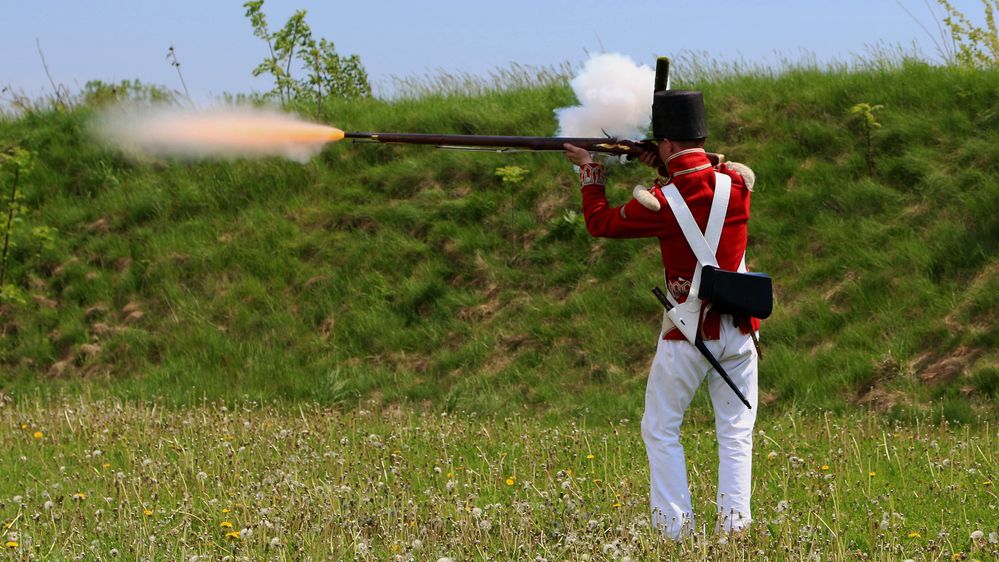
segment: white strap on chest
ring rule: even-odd
[[[698,296],[702,265],[718,267],[716,255],[726,215],[731,192],[731,178],[725,174],[715,172],[716,182],[707,224],[703,234],[686,203],[673,183],[663,187],[662,192],[674,215],[697,261],[688,296],[684,303],[678,303],[670,291],[666,292],[667,297],[674,307],[664,314],[663,333],[676,326],[690,342],[695,343],[701,310],[701,301]]]
[[[669,184],[662,188],[662,192],[698,262],[691,283],[690,294],[696,296],[699,288],[701,266],[706,265],[718,267],[716,256],[731,193],[731,179],[728,175],[715,172],[716,180],[711,209],[705,231],[702,233],[687,205],[675,185]]]

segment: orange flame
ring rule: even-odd
[[[337,128],[305,121],[293,116],[269,110],[249,108],[224,108],[200,112],[174,108],[157,109],[116,114],[106,117],[100,129],[101,134],[127,151],[166,155],[198,157],[249,157],[279,155],[305,162],[327,143],[344,139],[344,132]]]

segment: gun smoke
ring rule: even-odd
[[[250,158],[270,156],[279,156],[303,163],[319,152],[325,143],[342,138],[342,132],[335,128],[308,122],[294,116],[273,110],[239,106],[231,106],[204,110],[170,107],[118,107],[103,113],[95,123],[95,131],[99,137],[132,155],[163,156],[198,159],[203,158]]]
[[[644,137],[650,124],[655,76],[655,70],[645,65],[639,66],[627,56],[614,53],[594,55],[585,63],[581,73],[570,81],[570,85],[582,105],[554,110],[559,122],[558,136],[575,137],[600,137],[608,135],[621,139],[637,140]]]

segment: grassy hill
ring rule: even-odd
[[[332,145],[306,166],[275,159],[231,162],[132,162],[92,142],[86,132],[92,107],[31,112],[0,122],[0,150],[19,145],[35,155],[34,168],[21,177],[23,219],[13,225],[9,278],[24,298],[0,304],[0,390],[9,395],[73,391],[184,402],[233,397],[319,401],[325,404],[405,401],[437,408],[613,419],[638,416],[662,310],[648,290],[661,281],[657,244],[649,240],[619,241],[589,239],[578,211],[577,180],[560,154],[512,155],[439,151],[423,147]],[[902,417],[931,413],[963,421],[996,414],[992,403],[999,394],[999,74],[906,62],[850,71],[803,69],[772,75],[725,76],[682,85],[705,90],[712,134],[708,147],[754,167],[758,178],[749,260],[751,269],[769,272],[777,282],[777,309],[762,331],[761,391],[770,410],[871,407]],[[346,101],[330,110],[332,124],[347,130],[553,135],[553,109],[576,103],[567,85],[553,84],[465,95],[428,93],[415,99]],[[611,199],[623,203],[636,183],[651,181],[647,168],[630,163],[610,168]],[[857,103],[883,104],[873,139],[874,174],[868,174],[863,128],[848,112]],[[499,167],[525,167],[523,182],[504,182]],[[0,185],[4,201],[11,195],[9,173]]]

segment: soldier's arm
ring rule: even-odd
[[[624,238],[659,237],[666,235],[668,221],[660,209],[648,208],[635,198],[625,204],[617,207],[611,207],[606,199],[604,170],[602,165],[591,162],[582,166],[580,170],[583,210],[588,232],[595,237]],[[652,193],[647,192],[649,196],[656,197]]]

